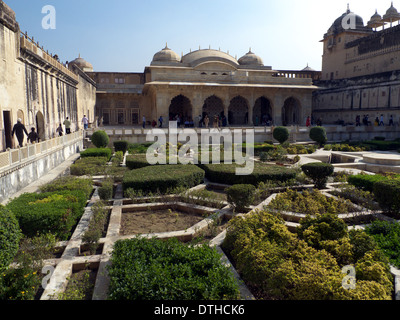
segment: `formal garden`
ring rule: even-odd
[[[200,160],[211,155],[203,150],[187,150],[186,157],[190,164],[163,164],[151,165],[147,162],[146,153],[151,144],[131,144],[125,141],[115,141],[110,149],[109,137],[103,131],[97,131],[92,137],[93,146],[82,152],[67,174],[41,187],[38,192],[19,196],[0,208],[0,299],[5,300],[231,300],[246,299],[271,300],[396,300],[395,279],[400,263],[400,174],[336,171],[332,164],[319,161],[301,161],[321,149],[330,150],[348,145],[350,152],[375,148],[400,149],[395,142],[382,143],[380,139],[355,146],[348,143],[327,145],[322,128],[311,136],[315,143],[290,145],[285,129],[276,130],[275,142],[254,143],[254,169],[250,175],[237,175],[236,170],[244,165],[224,160],[227,151],[221,146],[210,146],[209,150],[221,155],[221,164],[203,164]],[[183,146],[168,144],[159,148],[170,161]],[[348,275],[342,268],[353,267],[356,286],[349,289],[344,281]],[[245,152],[248,145],[235,146]]]

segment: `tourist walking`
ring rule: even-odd
[[[64,124],[65,128],[65,131],[67,135],[71,133],[71,122],[69,121],[69,117],[67,117],[63,124]]]
[[[384,118],[383,113],[380,118],[379,125],[380,126],[384,126]]]
[[[144,129],[146,125],[146,119],[144,115],[142,118],[142,125]]]
[[[17,123],[14,126],[12,132],[12,137],[14,136],[14,132],[16,136],[19,144],[19,147],[23,147],[24,136],[24,132],[28,137],[28,133],[25,127],[22,123],[22,121],[21,119],[17,119]]]
[[[88,128],[88,126],[89,122],[87,117],[86,116],[85,114],[82,120],[83,126],[84,126],[84,130],[87,130]]]
[[[60,123],[58,128],[56,130],[56,134],[57,132],[59,136],[63,136],[63,131],[62,124]]]
[[[33,128],[32,126],[31,131],[28,135],[28,140],[31,144],[39,142],[39,136],[35,130],[34,126]]]
[[[163,118],[164,117],[160,116],[159,121],[159,128],[162,128],[163,126]]]

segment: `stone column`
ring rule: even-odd
[[[274,117],[273,122],[274,120],[274,126],[281,126],[283,122],[282,121],[282,109],[284,105],[284,97],[282,93],[281,92],[277,92],[279,93],[276,93],[273,99],[273,113]]]

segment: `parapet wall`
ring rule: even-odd
[[[47,173],[58,166],[66,160],[83,149],[83,136],[82,132],[75,132],[73,134],[49,140],[36,144],[31,144],[23,148],[14,149],[6,152],[0,153],[0,204],[8,199],[23,188],[34,182]]]

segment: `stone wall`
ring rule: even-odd
[[[80,129],[82,116],[89,113],[92,121],[94,121],[96,94],[96,84],[86,74],[71,71],[64,64],[59,62],[57,57],[52,55],[26,34],[21,33],[14,13],[4,2],[0,0],[0,144],[0,151],[15,147],[17,143],[16,138],[11,139],[11,129],[19,117],[29,132],[30,128],[36,129],[42,141],[56,136],[56,129],[68,116],[72,122],[72,131]]]
[[[57,138],[16,150],[11,150],[8,152],[0,153],[0,160],[6,158],[10,159],[9,164],[4,166],[4,161],[0,161],[0,193],[0,204],[23,188],[38,180],[44,175],[61,164],[69,158],[79,152],[83,150],[83,138],[82,133],[78,132],[73,135]]]

